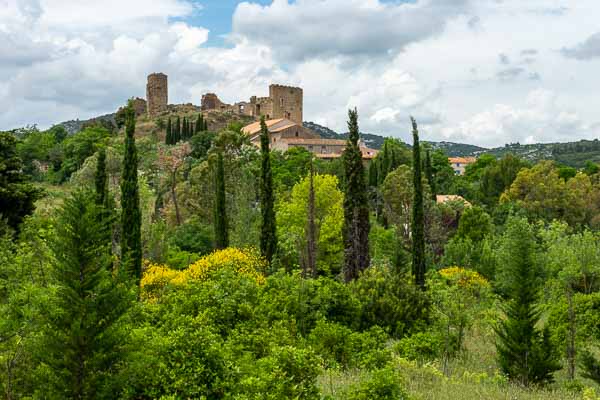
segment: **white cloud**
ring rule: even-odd
[[[377,0],[299,0],[292,2],[285,0],[274,0],[272,4],[264,6],[245,2],[238,6],[233,17],[234,35],[241,35],[254,41],[268,45],[284,60],[300,60],[341,55],[357,57],[362,56],[370,57],[393,54],[411,44],[440,33],[449,19],[466,11],[470,0],[424,0],[416,2],[384,3]]]
[[[269,7],[248,2],[239,4],[233,17],[233,30],[227,47],[208,47],[209,30],[183,21],[197,12],[199,6],[189,0],[109,0],[103,1],[33,0],[0,0],[0,130],[37,122],[42,127],[70,118],[86,118],[113,111],[130,96],[145,96],[146,74],[160,71],[169,74],[169,98],[172,103],[192,102],[198,104],[203,93],[213,90],[226,102],[246,100],[252,95],[266,96],[270,82],[303,86],[305,98],[305,118],[345,132],[348,107],[358,107],[361,130],[410,140],[409,114],[416,117],[424,139],[460,141],[483,145],[501,145],[506,142],[570,140],[597,136],[598,81],[596,60],[581,62],[584,57],[564,57],[562,49],[582,50],[598,30],[593,14],[600,13],[600,3],[594,0],[556,0],[550,10],[547,0],[427,0],[384,2],[376,0],[275,0]],[[552,26],[552,29],[530,29],[534,26]]]
[[[556,94],[547,90],[540,89],[530,92],[522,108],[503,104],[496,104],[490,109],[476,114],[467,120],[455,126],[444,128],[442,132],[445,140],[474,142],[489,147],[499,146],[509,142],[529,143],[563,141],[574,140],[573,134],[579,139],[596,137],[600,132],[597,127],[585,123],[576,112],[564,108]]]

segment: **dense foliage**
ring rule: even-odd
[[[271,149],[265,122],[259,149],[229,116],[176,106],[154,120],[125,106],[119,114],[120,128],[90,123],[74,135],[57,126],[43,132],[34,127],[0,135],[0,203],[3,223],[0,238],[0,391],[2,398],[13,399],[334,399],[599,399],[600,363],[600,168],[592,162],[577,170],[549,161],[530,163],[510,153],[499,158],[483,154],[460,175],[454,173],[443,150],[419,140],[415,122],[413,148],[388,137],[374,160],[362,160],[357,111],[350,111],[347,148],[341,158],[326,162],[301,147],[282,152]],[[438,203],[435,194],[462,196]]]

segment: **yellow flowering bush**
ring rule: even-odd
[[[205,281],[209,279],[217,272],[225,270],[233,271],[238,274],[253,279],[259,284],[265,283],[265,277],[263,273],[266,267],[266,261],[253,249],[226,248],[228,249],[218,250],[201,258],[192,264],[186,269],[181,271],[175,270],[163,265],[152,264],[148,264],[145,270],[140,284],[144,297],[148,299],[154,299],[158,297],[165,286],[169,284],[174,285],[185,285],[189,282]]]
[[[439,273],[441,276],[452,283],[455,283],[462,287],[474,289],[481,288],[485,288],[489,287],[489,282],[482,276],[478,272],[460,267],[455,266],[439,270]]]

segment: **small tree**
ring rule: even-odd
[[[262,160],[261,165],[260,199],[262,218],[260,241],[260,245],[261,253],[266,259],[270,263],[276,251],[277,246],[276,225],[274,206],[273,182],[270,157],[269,138],[269,132],[266,125],[264,115],[261,118],[261,156]]]
[[[416,121],[411,117],[413,132],[413,189],[412,218],[412,270],[416,285],[425,290],[425,273],[426,269],[425,260],[424,212],[423,195],[423,187],[421,173],[421,167],[419,137]]]
[[[215,216],[215,243],[217,249],[223,249],[229,246],[228,231],[228,224],[226,208],[226,201],[225,178],[223,156],[221,152],[217,152],[217,159],[215,171]]]
[[[349,118],[348,123],[349,135],[343,156],[345,183],[344,212],[344,227],[343,231],[345,252],[344,279],[348,282],[358,278],[359,274],[370,265],[369,244],[368,238],[370,229],[367,188],[361,151],[359,147],[359,140],[360,136],[358,124],[358,115],[356,109],[348,112]]]
[[[509,378],[527,386],[533,384],[542,384],[553,380],[552,373],[560,368],[555,350],[551,346],[547,330],[540,331],[536,326],[540,318],[540,313],[536,306],[539,285],[537,281],[538,272],[536,268],[535,251],[535,238],[531,228],[525,219],[513,217],[507,222],[507,229],[502,240],[500,263],[502,270],[499,276],[505,293],[509,300],[503,308],[507,318],[500,322],[496,328],[497,340],[496,345],[500,367]]]

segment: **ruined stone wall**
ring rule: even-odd
[[[135,113],[136,117],[146,114],[147,110],[147,101],[141,98],[137,97],[133,100],[133,106]]]
[[[274,119],[273,114],[273,100],[269,97],[260,97],[252,96],[250,100],[250,104],[252,109],[252,114],[255,118],[259,118],[260,116],[264,115],[266,119]]]
[[[299,124],[303,124],[303,92],[302,88],[271,84],[269,87],[269,97],[271,100],[272,106],[272,110],[270,118],[274,119],[281,118],[285,118],[290,120]]]
[[[146,93],[148,116],[154,117],[167,110],[168,100],[168,86],[167,75],[160,73],[153,73],[148,75],[147,82]]]
[[[225,109],[230,106],[222,102],[215,93],[207,93],[202,95],[201,102],[201,110],[221,110]]]

